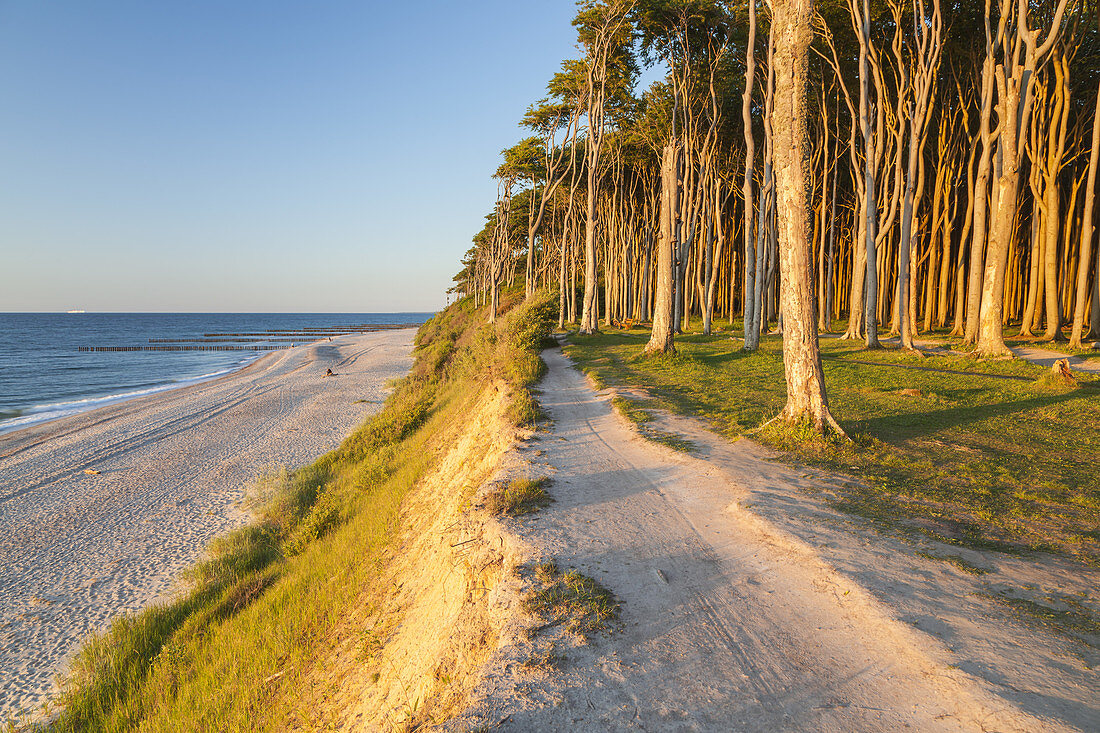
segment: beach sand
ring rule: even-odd
[[[333,448],[368,415],[379,409],[387,381],[404,375],[411,365],[412,328],[337,338],[266,355],[244,369],[213,381],[117,404],[0,436],[0,721],[21,711],[35,714],[56,690],[55,677],[88,634],[106,628],[114,616],[139,610],[175,591],[179,572],[197,560],[212,537],[246,523],[249,517],[240,505],[259,475],[282,466],[296,467]],[[336,376],[324,377],[330,367]]]

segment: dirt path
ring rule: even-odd
[[[821,480],[767,461],[762,449],[747,441],[731,444],[686,422],[671,425],[687,432],[700,449],[691,457],[642,440],[556,348],[543,353],[550,368],[540,399],[555,427],[524,452],[553,477],[555,504],[511,528],[529,546],[532,559],[551,558],[604,582],[622,601],[621,629],[586,645],[558,628],[531,642],[507,644],[487,670],[470,709],[446,728],[459,731],[483,725],[509,731],[607,730],[822,731],[1087,730],[1100,716],[1095,656],[1083,660],[1075,645],[1004,621],[1004,614],[977,618],[950,565],[920,558],[896,540],[859,527],[806,492]],[[1075,579],[1068,568],[1064,581],[1096,589],[1097,576]],[[530,656],[553,643],[546,664],[531,666]],[[962,596],[939,618],[940,595]]]
[[[1016,346],[1010,348],[1014,355],[1025,360],[1042,366],[1049,367],[1057,360],[1066,359],[1071,369],[1094,374],[1100,374],[1100,362],[1082,359],[1079,357],[1035,346]]]
[[[36,711],[50,693],[63,660],[89,633],[104,628],[115,615],[140,609],[170,590],[178,573],[197,559],[211,538],[248,520],[239,504],[259,474],[279,466],[297,466],[333,448],[382,401],[386,381],[408,372],[413,329],[344,337],[274,353],[241,370],[217,380],[117,404],[0,436],[0,722],[21,710]],[[326,379],[327,367],[338,375]]]

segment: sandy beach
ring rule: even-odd
[[[21,710],[37,711],[50,695],[66,659],[89,633],[105,628],[119,614],[135,611],[170,593],[180,571],[198,559],[211,538],[248,521],[240,504],[259,475],[281,466],[296,467],[333,448],[382,402],[386,381],[403,375],[411,365],[412,328],[339,338],[269,354],[240,371],[209,382],[118,404],[0,436],[0,720]],[[336,376],[324,377],[330,367]]]

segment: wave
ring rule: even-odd
[[[148,388],[76,400],[38,405],[22,409],[0,410],[0,434],[92,410],[101,407],[157,393],[178,389],[214,379],[241,369],[261,357],[257,356],[240,362],[233,367],[192,377],[182,378]]]

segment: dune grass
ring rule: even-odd
[[[383,408],[334,451],[303,468],[268,478],[259,486],[255,522],[212,542],[207,558],[187,572],[188,590],[174,602],[115,620],[109,631],[90,640],[79,654],[60,702],[63,712],[49,727],[53,731],[193,730],[248,731],[297,727],[308,721],[309,679],[317,663],[333,650],[342,614],[365,596],[388,592],[377,583],[386,550],[399,526],[402,501],[445,446],[448,432],[460,429],[463,415],[482,390],[504,388],[515,398],[530,398],[530,388],[543,370],[537,351],[549,331],[552,299],[542,298],[515,307],[494,326],[484,326],[485,309],[475,309],[468,300],[455,304],[424,325],[416,338],[415,364],[409,376],[398,382]]]
[[[838,507],[893,527],[924,532],[951,543],[1013,552],[1046,551],[1069,555],[1096,566],[1100,560],[1100,380],[1078,373],[1076,387],[1044,379],[1045,369],[1022,361],[980,361],[957,353],[920,357],[889,349],[866,351],[856,342],[822,339],[823,362],[832,410],[855,441],[822,440],[797,429],[772,427],[752,437],[785,452],[789,459],[858,478],[829,489],[828,499]],[[765,336],[757,353],[742,352],[737,330],[677,337],[677,355],[652,358],[643,357],[645,330],[571,336],[567,351],[598,383],[644,388],[652,398],[651,405],[705,420],[718,432],[733,438],[755,429],[779,412],[786,400],[780,338]]]
[[[485,504],[487,510],[491,513],[510,516],[517,516],[534,512],[549,505],[553,500],[545,488],[549,481],[548,477],[541,477],[536,479],[522,478],[513,480],[501,488],[491,493],[486,497]]]
[[[586,637],[594,633],[610,631],[619,614],[620,604],[611,592],[597,581],[574,570],[561,571],[553,561],[546,561],[535,567],[536,588],[527,595],[523,602],[523,608],[527,612],[550,620],[539,628],[564,623],[567,630]]]

